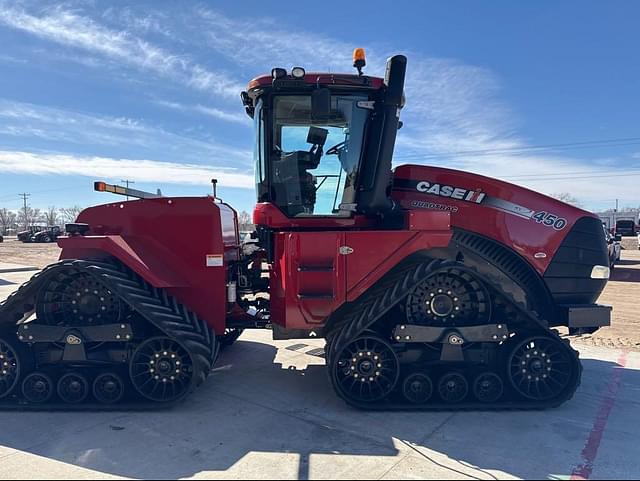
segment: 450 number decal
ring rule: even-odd
[[[556,215],[545,211],[541,211],[535,213],[532,218],[538,223],[550,227],[552,227],[557,230],[563,230],[567,225],[567,220]]]

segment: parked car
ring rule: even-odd
[[[62,233],[62,229],[58,226],[50,226],[33,235],[32,242],[43,243],[49,243],[55,241]]]
[[[619,234],[613,235],[605,229],[605,233],[608,245],[609,259],[610,268],[614,269],[616,262],[620,261],[622,246],[621,248],[621,244],[622,236]]]
[[[626,219],[621,219],[616,222],[616,226],[615,230],[616,234],[619,234],[625,236],[634,236],[637,234],[635,222],[634,220]]]

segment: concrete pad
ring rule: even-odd
[[[22,284],[29,280],[37,271],[16,271],[18,272],[4,273],[0,273],[0,303]]]
[[[28,266],[17,264],[10,263],[0,262],[0,274],[5,273],[21,272],[36,271],[40,269],[32,266]]]
[[[628,479],[640,477],[640,435],[637,431],[640,400],[640,354],[597,347],[581,347],[584,369],[583,382],[574,399],[557,410],[524,412],[465,412],[411,413],[361,412],[348,407],[333,394],[322,358],[305,354],[323,345],[322,341],[271,341],[269,331],[247,331],[236,344],[224,352],[210,379],[184,403],[170,410],[148,412],[80,413],[12,412],[0,413],[0,479],[88,478],[305,479],[389,478],[398,479],[455,479],[568,478],[585,460],[584,451],[591,455],[590,477]],[[15,273],[0,276],[16,283],[25,281],[30,275]],[[286,348],[302,343],[308,346],[293,350]]]

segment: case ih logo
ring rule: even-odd
[[[436,183],[432,183],[425,181],[417,182],[416,190],[423,193],[435,195],[480,204],[486,196],[486,194],[480,191],[470,190],[447,185],[443,185]]]

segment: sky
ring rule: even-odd
[[[407,101],[394,158],[395,164],[414,163],[467,170],[503,179],[549,194],[570,193],[588,210],[613,208],[618,197],[621,206],[639,206],[640,156],[640,63],[638,59],[640,2],[550,1],[410,1],[324,2],[188,1],[73,1],[56,2],[0,0],[0,208],[18,209],[22,204],[21,193],[29,193],[32,207],[89,205],[114,201],[114,196],[92,192],[95,179],[110,182],[134,181],[133,187],[174,196],[208,194],[212,177],[219,178],[219,195],[238,209],[250,211],[255,203],[252,157],[253,145],[252,123],[244,112],[238,96],[250,79],[275,67],[303,66],[307,71],[351,72],[351,53],[356,46],[367,49],[367,74],[383,76],[386,57],[400,52],[408,56]]]

